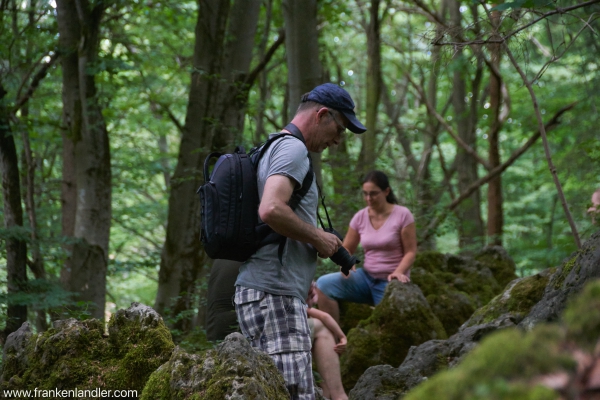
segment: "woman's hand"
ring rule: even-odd
[[[338,343],[334,346],[334,351],[338,354],[340,355],[345,351],[346,347],[347,340],[346,336],[342,336],[344,337],[337,338],[339,339]]]
[[[406,275],[404,273],[394,272],[392,274],[388,275],[387,279],[388,281],[389,282],[394,279],[395,279],[403,283],[407,283],[410,282],[410,278]]]

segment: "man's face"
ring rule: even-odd
[[[339,144],[348,124],[346,117],[337,111],[324,107],[317,111],[318,126],[317,133],[314,140],[311,144],[311,151],[320,153],[330,146]]]

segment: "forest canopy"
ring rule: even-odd
[[[501,2],[469,0],[201,0],[195,1],[153,0],[0,0],[0,137],[2,184],[0,283],[0,324],[5,336],[27,319],[44,331],[50,320],[63,316],[100,317],[135,300],[155,307],[175,331],[188,332],[203,325],[207,276],[211,264],[199,242],[199,202],[195,191],[203,181],[203,160],[211,151],[230,151],[240,143],[248,149],[284,127],[293,116],[301,95],[320,83],[333,82],[345,88],[355,99],[357,114],[369,130],[363,135],[346,134],[341,144],[316,157],[315,166],[335,226],[343,235],[353,213],[364,206],[360,193],[360,178],[371,169],[384,170],[398,199],[415,214],[420,250],[435,249],[442,252],[468,254],[488,245],[502,245],[516,262],[518,274],[524,276],[558,265],[598,228],[590,212],[592,193],[600,187],[600,145],[598,123],[600,1],[520,0]],[[331,262],[320,260],[318,274],[337,270]]]

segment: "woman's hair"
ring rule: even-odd
[[[366,174],[361,183],[362,184],[368,182],[372,182],[377,186],[383,191],[389,188],[390,189],[389,193],[386,197],[386,202],[393,204],[398,204],[398,200],[394,194],[392,188],[390,187],[389,180],[386,174],[381,171],[374,170]]]

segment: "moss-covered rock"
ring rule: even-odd
[[[541,299],[550,277],[555,270],[549,269],[534,275],[522,278],[516,279],[510,283],[502,293],[494,298],[486,305],[478,309],[465,324],[465,326],[472,326],[492,321],[504,314],[510,314],[518,323],[527,315],[533,306]]]
[[[150,374],[168,359],[174,347],[169,331],[158,314],[149,307],[135,303],[127,310],[121,310],[113,316],[109,324],[110,336],[105,336],[103,323],[95,319],[80,321],[73,319],[55,321],[52,328],[40,334],[32,335],[25,326],[15,333],[10,345],[5,346],[5,360],[0,385],[1,389],[30,389],[35,386],[41,389],[125,389],[141,391]]]
[[[341,364],[342,379],[345,387],[349,389],[353,387],[357,380],[368,367],[380,364],[389,364],[396,367],[401,363],[411,346],[417,345],[431,339],[441,339],[446,338],[446,334],[441,324],[431,309],[420,289],[414,284],[404,284],[393,280],[387,287],[383,300],[374,310],[370,318],[360,322],[357,328],[353,329],[349,332],[347,350],[342,357]]]
[[[569,299],[575,295],[581,292],[587,282],[600,277],[600,231],[595,233],[585,242],[580,250],[569,257],[563,263],[551,277],[549,282],[540,301],[533,307],[529,313],[519,325],[527,329],[532,329],[532,327],[541,322],[556,321],[565,309]]]
[[[346,301],[339,301],[338,304],[339,304],[340,322],[339,324],[341,328],[346,334],[353,328],[357,326],[360,321],[368,319],[371,315],[374,307],[368,304],[364,304],[354,303]]]
[[[475,260],[489,268],[500,287],[504,287],[513,280],[517,278],[516,271],[516,265],[505,249],[499,246],[490,246],[486,247],[474,257]]]
[[[238,333],[234,333],[227,336],[225,340],[214,349],[197,355],[188,353],[178,347],[172,354],[171,358],[151,375],[142,393],[141,400],[170,399],[201,399],[205,400],[238,399],[288,399],[289,397],[283,378],[268,355],[252,348],[244,337]]]
[[[449,336],[456,333],[461,325],[471,316],[476,309],[488,303],[501,289],[492,272],[486,263],[494,264],[497,271],[504,271],[498,265],[508,264],[507,259],[511,261],[506,254],[492,248],[481,253],[482,262],[469,258],[443,254],[433,251],[423,252],[418,254],[411,272],[411,280],[419,286],[435,314],[442,323]]]
[[[481,399],[534,399],[589,398],[597,391],[597,373],[591,372],[590,366],[600,363],[600,355],[597,350],[600,343],[600,280],[590,280],[578,296],[571,299],[558,324],[538,324],[529,332],[514,328],[506,329],[488,336],[454,368],[444,371],[418,386],[404,398],[408,400],[425,399],[462,399],[466,398]]]
[[[563,315],[563,320],[567,328],[567,335],[569,339],[590,352],[600,343],[600,280],[595,280],[588,283],[581,294],[570,301]]]
[[[564,334],[560,328],[553,326],[541,326],[532,332],[526,334],[515,328],[503,330],[487,337],[457,367],[439,374],[418,386],[405,397],[406,400],[429,399],[449,400],[478,399],[558,399],[557,393],[551,389],[530,383],[531,379],[540,375],[558,371],[574,371],[576,363],[564,350],[561,344]]]

